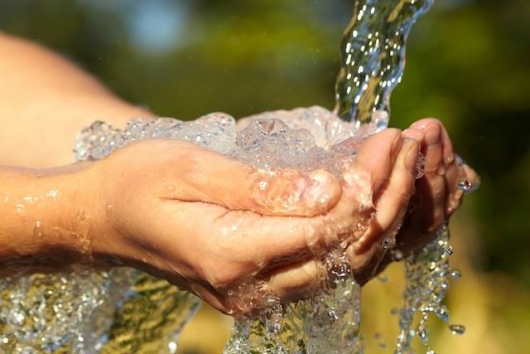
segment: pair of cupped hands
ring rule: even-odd
[[[447,133],[441,123],[434,119],[422,119],[406,130],[388,129],[367,138],[358,148],[356,158],[343,169],[341,179],[322,169],[306,174],[287,169],[271,174],[207,149],[183,141],[160,139],[146,140],[134,143],[91,165],[89,169],[100,179],[89,236],[91,243],[90,256],[108,265],[128,265],[147,271],[196,294],[220,311],[235,315],[253,309],[237,298],[239,284],[257,284],[284,301],[300,298],[320,287],[327,271],[321,257],[326,251],[339,247],[343,248],[359,283],[365,283],[390,261],[383,245],[384,237],[392,237],[400,226],[395,247],[404,255],[410,254],[431,240],[435,232],[461,203],[463,193],[456,185],[462,179],[475,183],[478,177],[471,169],[457,160]],[[424,176],[416,180],[420,152],[424,157]]]

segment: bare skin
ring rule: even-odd
[[[139,142],[126,147],[102,161],[73,165],[69,153],[75,136],[82,127],[99,118],[119,127],[130,117],[152,115],[116,97],[92,78],[57,56],[35,45],[0,34],[0,88],[11,87],[0,91],[0,165],[26,166],[30,169],[0,167],[0,258],[3,276],[15,271],[13,264],[25,265],[27,271],[54,271],[76,263],[89,263],[106,266],[127,265],[142,269],[192,291],[221,311],[232,314],[249,310],[228,295],[242,282],[261,282],[283,299],[292,299],[318,285],[324,271],[316,256],[331,247],[345,247],[362,282],[366,281],[386,263],[380,241],[399,223],[415,189],[413,201],[430,206],[408,216],[399,237],[399,247],[412,250],[427,240],[440,222],[439,214],[447,216],[457,207],[461,197],[453,188],[459,175],[472,179],[471,171],[439,157],[453,155],[447,135],[440,124],[422,120],[405,132],[390,129],[369,138],[360,148],[355,162],[346,168],[340,181],[325,171],[302,175],[295,171],[284,171],[271,181],[272,185],[266,195],[254,186],[260,172],[227,157],[185,142],[159,139]],[[445,175],[427,173],[422,182],[415,182],[415,165],[420,149],[425,149],[428,168],[433,170],[442,164],[448,165]],[[435,129],[445,132],[441,149],[426,138]],[[285,207],[283,201],[291,196],[297,201]]]

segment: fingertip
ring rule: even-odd
[[[326,212],[335,206],[341,197],[342,191],[341,183],[339,181],[333,174],[325,170],[320,169],[312,171],[309,175],[311,182],[304,192],[301,203],[308,208],[308,216],[312,216],[318,214]]]
[[[472,185],[472,189],[471,187],[470,192],[474,191],[479,187],[481,183],[481,179],[480,177],[475,170],[468,165],[463,163],[463,168],[467,179]]]
[[[411,128],[415,129],[422,130],[426,129],[427,126],[434,124],[442,125],[441,121],[440,120],[436,118],[428,117],[429,118],[424,118],[417,121],[413,123],[410,127]]]
[[[409,129],[405,129],[402,133],[403,138],[407,138],[416,140],[420,145],[424,143],[425,137],[425,133],[421,130],[416,129],[412,128],[407,128]]]
[[[435,118],[424,118],[412,124],[411,128],[419,129],[426,132],[426,144],[435,146],[440,143],[443,145],[443,159],[446,166],[454,162],[455,156],[453,149],[452,143],[450,139],[449,135],[442,122]]]

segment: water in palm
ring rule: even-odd
[[[339,174],[337,164],[345,157],[333,147],[348,138],[359,138],[386,128],[390,115],[389,103],[391,90],[400,82],[404,67],[405,41],[414,21],[429,8],[433,0],[357,0],[354,5],[353,17],[343,37],[341,50],[342,63],[336,86],[337,106],[333,113],[321,107],[264,113],[251,118],[254,122],[241,131],[232,117],[214,113],[189,123],[170,119],[134,120],[122,131],[100,122],[83,131],[76,146],[77,160],[96,160],[104,157],[121,147],[139,139],[164,137],[188,140],[250,163],[269,168],[296,167],[305,170],[325,168]],[[36,275],[5,279],[0,282],[0,344],[9,353],[57,352],[90,353],[117,353],[176,352],[179,332],[196,311],[200,302],[192,295],[178,291],[166,283],[134,270],[119,269],[109,272],[95,272],[86,270],[50,276]],[[265,297],[266,307],[258,317],[238,317],[225,353],[358,353],[364,350],[359,336],[360,316],[360,289],[341,250],[337,249],[319,256],[330,272],[320,291],[306,300],[283,305],[273,294],[249,291],[249,300],[253,296]],[[449,249],[447,228],[443,228],[435,241],[414,257],[405,261],[407,282],[399,323],[401,330],[396,347],[396,353],[410,353],[412,338],[417,337],[428,346],[427,316],[432,313],[448,323],[448,311],[442,304],[449,278],[459,275],[448,266]],[[451,330],[462,333],[462,326],[452,325]]]

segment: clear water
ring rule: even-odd
[[[79,269],[76,273],[54,274],[38,274],[0,280],[0,353],[154,353],[176,353],[178,334],[187,321],[198,309],[200,301],[191,294],[180,292],[166,282],[130,269],[117,269],[110,272],[96,272],[86,269]]]
[[[413,24],[418,18],[430,8],[435,0],[356,0],[351,21],[343,36],[341,46],[341,67],[336,85],[337,113],[344,120],[354,122],[358,126],[373,122],[382,121],[381,129],[387,128],[383,118],[387,121],[390,113],[390,95],[392,91],[401,80],[404,71],[406,41]]]
[[[434,354],[434,350],[429,347],[429,334],[428,321],[431,314],[447,324],[453,334],[462,334],[466,331],[464,325],[454,324],[449,324],[449,311],[443,302],[450,285],[450,279],[459,279],[461,276],[460,271],[450,269],[449,259],[453,252],[452,248],[449,244],[449,228],[445,225],[438,230],[436,238],[419,252],[404,261],[406,282],[403,294],[403,304],[399,312],[399,325],[400,329],[395,352],[400,353],[412,353],[413,338],[417,338],[424,344],[427,353]]]
[[[404,63],[405,40],[415,19],[429,8],[433,0],[360,0],[355,2],[355,12],[351,23],[345,34],[342,47],[343,63],[337,83],[337,114],[320,107],[263,113],[254,117],[244,130],[237,132],[235,120],[226,114],[214,113],[192,122],[183,122],[172,119],[134,120],[122,131],[98,121],[82,132],[76,145],[76,156],[79,161],[100,159],[134,140],[162,137],[186,140],[256,165],[262,168],[294,167],[306,172],[318,168],[325,168],[340,176],[339,164],[346,159],[356,158],[350,143],[347,150],[339,143],[349,138],[360,142],[363,136],[385,129],[388,123],[390,92],[400,80]],[[110,272],[95,272],[82,269],[75,273],[48,275],[34,275],[0,280],[0,353],[117,353],[176,353],[179,332],[198,309],[200,301],[192,295],[182,292],[162,281],[135,270],[117,269]],[[305,300],[285,305],[264,289],[268,305],[259,317],[238,318],[224,353],[361,353],[364,347],[359,337],[360,315],[360,289],[342,252],[336,250],[321,256],[330,271],[320,292]],[[412,340],[417,337],[429,350],[427,319],[430,313],[445,321],[452,333],[461,334],[466,330],[462,325],[449,324],[448,310],[442,303],[451,278],[460,278],[459,272],[450,269],[448,260],[451,253],[448,229],[443,227],[436,239],[418,254],[405,261],[407,283],[403,294],[404,306],[398,311],[400,332],[395,353],[410,353]],[[251,295],[256,289],[247,289]]]

